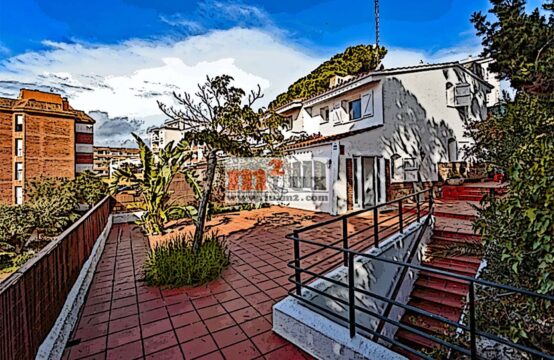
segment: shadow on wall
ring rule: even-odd
[[[385,123],[381,137],[383,145],[382,154],[388,159],[397,154],[404,159],[409,158],[415,159],[415,164],[417,168],[409,178],[403,178],[407,181],[424,181],[437,180],[437,163],[448,160],[448,140],[455,137],[453,130],[444,119],[428,118],[426,110],[414,95],[405,88],[399,79],[387,79],[383,85]]]

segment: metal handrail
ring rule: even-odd
[[[475,311],[475,284],[518,293],[542,300],[554,301],[554,296],[535,293],[531,291],[480,279],[408,262],[388,259],[357,250],[352,249],[346,229],[348,218],[370,211],[374,212],[374,233],[362,241],[373,238],[375,247],[379,247],[379,234],[391,228],[392,226],[379,229],[379,208],[397,203],[399,208],[398,215],[388,218],[387,222],[399,216],[399,222],[393,225],[398,225],[401,233],[408,221],[416,218],[419,223],[424,215],[427,225],[433,212],[433,199],[431,189],[426,189],[374,207],[353,212],[336,218],[297,229],[285,237],[294,241],[294,260],[286,264],[295,272],[289,279],[296,287],[288,292],[293,297],[348,323],[351,338],[357,335],[356,329],[360,329],[372,335],[374,340],[378,338],[424,358],[430,357],[380,333],[385,322],[389,323],[448,348],[469,356],[473,359],[478,359],[476,340],[477,336],[487,338],[528,353],[545,358],[554,360],[554,357],[524,345],[514,343],[494,335],[476,330]],[[403,267],[403,273],[410,269],[428,272],[460,280],[469,285],[468,303],[469,317],[469,324],[466,325],[406,304],[396,301],[395,296],[391,299],[357,287],[354,283],[354,257],[361,257]],[[470,333],[470,345],[468,349],[441,339],[410,326],[387,318],[393,305]],[[324,250],[336,251],[331,257],[343,253],[343,264],[348,270],[348,284],[328,277],[322,274],[342,264],[339,262],[319,272],[309,270],[317,264],[311,264],[306,267],[301,267],[301,261]],[[299,237],[301,233],[334,223],[339,221],[343,223],[342,236],[331,244],[327,244]],[[347,306],[349,314],[348,319],[318,305],[302,296],[302,287]],[[320,279],[348,289],[348,301],[330,295],[309,285],[315,279]],[[386,311],[381,315],[355,304],[355,293],[363,294],[387,303]],[[357,310],[382,320],[375,331],[357,323],[355,319]],[[407,199],[415,197],[415,216],[403,217],[402,202]],[[300,242],[320,247],[300,257]],[[429,191],[429,209],[421,209],[420,195]],[[309,275],[309,279],[302,281],[302,274]],[[357,231],[354,235],[358,235],[363,231]],[[423,210],[428,210],[426,214],[422,215]],[[362,230],[370,230],[371,226]],[[359,245],[361,240],[354,244]],[[418,237],[422,236],[423,230]]]

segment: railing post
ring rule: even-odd
[[[416,200],[416,204],[417,220],[419,223],[420,219],[420,203],[419,194],[416,194],[415,196]]]
[[[354,278],[355,274],[354,261],[354,253],[348,252],[348,287],[349,293],[348,297],[349,309],[349,323],[350,337],[352,338],[355,336],[356,332],[355,306],[355,283]]]
[[[379,248],[379,219],[378,217],[379,213],[377,205],[373,210],[374,230],[374,243],[376,248]]]
[[[432,186],[429,190],[429,207],[428,211],[430,215],[431,213],[431,212],[433,204],[433,189]]]
[[[294,240],[294,253],[295,275],[295,279],[296,295],[301,296],[301,283],[300,260],[300,243],[298,230],[293,232]]]
[[[399,213],[399,225],[400,233],[403,233],[403,212],[402,199],[399,200],[399,205],[398,209]]]
[[[348,239],[347,222],[347,218],[343,216],[342,221],[342,229],[343,251],[343,262],[344,266],[348,266],[348,253],[345,251],[348,250],[349,245],[348,244]]]
[[[470,325],[469,323],[470,329],[470,341],[471,359],[477,359],[476,335],[475,316],[475,297],[474,290],[475,286],[473,281],[470,281],[469,292],[469,309]]]

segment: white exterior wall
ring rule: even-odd
[[[416,170],[404,171],[395,177],[391,177],[391,182],[438,181],[437,163],[449,161],[449,140],[455,140],[457,144],[457,160],[464,160],[463,147],[471,144],[471,139],[464,136],[466,120],[485,119],[487,115],[487,97],[488,87],[460,68],[449,68],[406,73],[386,76],[378,83],[372,82],[342,94],[338,97],[326,99],[320,102],[307,100],[301,110],[296,112],[296,119],[293,123],[293,132],[304,131],[308,134],[320,133],[325,136],[345,133],[382,124],[375,129],[349,136],[338,140],[333,144],[319,145],[329,149],[328,158],[332,160],[329,174],[332,185],[329,192],[331,203],[324,206],[310,208],[298,206],[307,209],[341,213],[346,211],[347,182],[346,177],[346,159],[356,156],[375,157],[379,159],[380,173],[381,203],[385,198],[385,178],[384,163],[385,159],[390,160],[390,168],[397,164],[390,159],[395,155],[399,157],[401,165],[404,160],[412,159],[416,165]],[[342,100],[351,101],[369,90],[373,90],[374,98],[374,116],[338,125],[333,124],[331,119],[328,123],[321,124],[320,109]],[[452,107],[448,105],[446,87],[448,82],[454,85],[461,83],[470,83],[471,105],[466,107]],[[313,147],[294,151],[295,154],[313,151]],[[338,150],[344,145],[345,155],[338,156]],[[313,116],[308,115],[310,106]]]

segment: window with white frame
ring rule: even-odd
[[[19,162],[16,162],[15,165],[15,180],[19,180],[19,181],[23,179],[23,163]]]
[[[292,163],[291,168],[290,184],[292,189],[299,190],[310,190],[325,191],[327,188],[327,166],[326,162],[318,160],[298,161]]]
[[[17,186],[14,188],[15,196],[15,202],[17,205],[21,205],[23,202],[23,191],[21,186]]]
[[[322,124],[329,122],[330,113],[329,108],[327,105],[326,107],[322,107],[320,110],[321,121],[319,122]]]
[[[401,156],[397,154],[393,154],[391,157],[391,177],[392,181],[403,181],[404,179],[404,175],[403,162]]]
[[[23,131],[23,116],[22,114],[19,114],[15,115],[15,130],[16,132],[20,132]]]
[[[289,131],[293,129],[293,117],[291,116],[287,116],[283,124],[284,129]]]
[[[23,139],[15,139],[15,155],[19,157],[22,156],[23,156]]]
[[[352,120],[360,119],[362,116],[362,114],[361,99],[355,99],[357,100],[350,101],[348,105],[349,113],[349,119]]]

